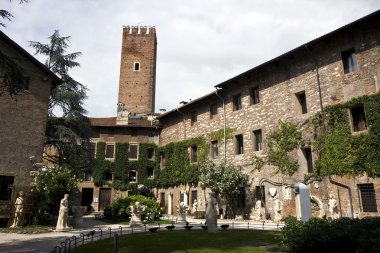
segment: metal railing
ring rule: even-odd
[[[80,233],[79,236],[68,237],[58,245],[54,247],[50,253],[66,253],[71,251],[71,250],[88,243],[104,239],[114,238],[114,252],[118,253],[118,237],[136,233],[161,231],[178,230],[195,230],[206,229],[206,225],[202,223],[187,223],[186,225],[178,224],[171,225],[169,224],[161,225],[159,224],[146,226],[148,225],[126,227],[120,226],[117,228],[113,228],[109,227],[106,229],[89,230],[89,231]],[[218,224],[218,229],[236,229],[259,230],[268,230],[277,231],[283,228],[284,224],[282,223],[253,222],[252,222],[223,222]]]

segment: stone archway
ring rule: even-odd
[[[313,217],[317,217],[322,218],[326,215],[324,206],[322,201],[317,197],[312,195],[313,196],[310,196],[311,205],[312,215]]]

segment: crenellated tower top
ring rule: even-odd
[[[123,26],[124,33],[129,34],[138,34],[145,35],[154,34],[156,33],[155,26]]]

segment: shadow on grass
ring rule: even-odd
[[[281,238],[281,232],[267,231],[243,230],[233,230],[219,231],[216,233],[211,233],[201,230],[192,230],[190,231],[163,231],[155,233],[141,233],[119,237],[119,253],[142,252],[167,253],[169,252],[176,253],[184,252],[191,253],[200,253],[233,252],[237,253],[242,252],[281,252],[279,246]],[[102,253],[113,252],[114,248],[113,239],[111,238],[82,246],[71,252],[77,253],[98,252],[100,249]]]

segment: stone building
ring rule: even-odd
[[[349,139],[354,139],[351,143],[370,138],[377,130],[377,121],[371,113],[376,110],[365,103],[378,94],[380,87],[380,10],[311,41],[215,86],[215,91],[156,117],[159,123],[158,147],[164,147],[169,144],[203,136],[209,147],[207,157],[217,163],[224,162],[241,166],[250,177],[250,184],[241,190],[239,201],[239,214],[245,217],[251,217],[256,200],[261,200],[265,217],[273,219],[275,202],[278,198],[283,205],[282,216],[295,215],[295,194],[290,186],[297,182],[304,182],[310,190],[314,216],[331,217],[328,207],[329,195],[338,203],[337,211],[339,216],[379,216],[380,186],[378,165],[371,163],[374,167],[371,175],[359,167],[350,172],[342,168],[340,173],[329,173],[334,164],[326,166],[328,172],[319,177],[315,165],[320,161],[324,161],[320,151],[312,145],[316,142],[313,121],[318,114],[323,114],[335,106],[343,106],[346,114],[341,120],[348,122]],[[267,136],[280,128],[280,122],[290,122],[296,125],[301,132],[304,145],[290,152],[289,156],[296,160],[299,166],[298,170],[291,175],[276,173],[276,167],[266,164],[259,170],[254,170],[255,164],[253,157],[267,159],[269,150]],[[157,197],[165,211],[170,214],[175,213],[174,207],[181,201],[190,206],[196,199],[200,210],[204,210],[206,190],[199,186],[193,187],[175,185],[155,190]],[[196,165],[200,148],[195,143],[188,147],[189,163]],[[166,157],[157,157],[156,172],[164,171]],[[131,73],[139,59],[131,58],[126,65]],[[230,134],[222,139],[213,139],[213,133],[226,131]],[[120,81],[119,100],[127,108],[129,101],[120,99],[121,87],[125,81]],[[221,201],[219,205],[219,212],[229,212]],[[356,159],[371,159],[358,152]],[[150,112],[150,106],[136,112]],[[376,160],[379,154],[375,152],[370,154]],[[135,98],[144,99],[144,96],[134,94]],[[135,101],[131,99],[131,105],[136,107]],[[323,122],[324,126],[334,121]],[[355,159],[348,156],[343,160]],[[155,95],[153,90],[146,93]],[[154,99],[147,101],[148,106]],[[345,152],[338,152],[336,157]],[[138,93],[138,87],[133,86]],[[352,166],[359,166],[358,162]]]
[[[25,83],[25,89],[13,98],[6,93],[0,94],[0,144],[1,148],[0,157],[0,218],[2,221],[2,225],[5,225],[10,214],[9,209],[16,198],[19,191],[28,189],[33,179],[30,173],[33,170],[30,158],[34,156],[37,161],[42,160],[43,148],[48,111],[48,101],[52,89],[61,83],[61,80],[47,68],[2,32],[0,30],[0,52],[8,57],[22,69],[26,78]]]

